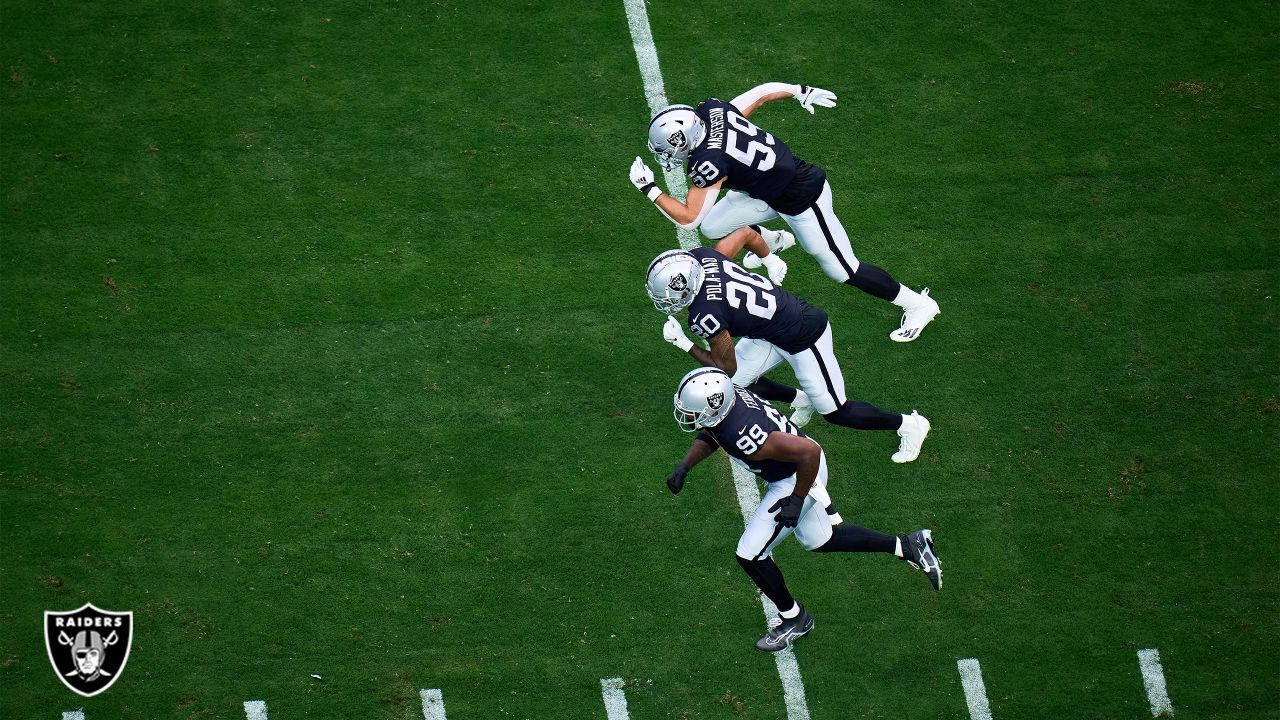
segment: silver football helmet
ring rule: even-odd
[[[705,125],[690,106],[677,104],[668,106],[655,114],[648,128],[648,147],[653,152],[655,159],[664,169],[669,171],[686,162],[692,149],[698,146],[707,135]]]
[[[690,372],[683,377],[674,396],[674,417],[683,431],[691,432],[708,427],[714,427],[724,420],[732,408],[736,399],[734,386],[729,376],[718,368],[704,367]]]
[[[669,250],[656,257],[651,263],[647,271],[646,288],[647,293],[657,309],[665,314],[673,314],[690,305],[700,289],[703,281],[703,271],[701,266],[691,254],[682,250]]]

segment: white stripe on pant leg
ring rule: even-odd
[[[624,691],[624,679],[619,677],[601,679],[601,686],[602,696],[606,711],[607,720],[629,720],[628,708]]]
[[[245,701],[243,705],[247,720],[268,720],[267,707],[265,701],[259,700]]]
[[[62,713],[62,720],[85,720],[83,709],[79,710],[71,711],[66,711]]]
[[[446,720],[445,708],[441,689],[423,689],[419,691],[422,704],[423,714],[425,720]]]
[[[628,23],[651,115],[655,114],[668,104],[657,54],[645,5],[645,0],[624,0]],[[678,170],[663,171],[669,195],[682,201],[688,193],[684,175]],[[689,230],[678,229],[677,233],[680,246],[685,249],[699,246],[696,229]]]
[[[979,663],[976,658],[960,659],[957,664],[970,715],[973,720],[992,720],[992,716]]]
[[[1170,717],[1174,715],[1172,704],[1167,692],[1166,683],[1158,651],[1154,649],[1143,649],[1137,651],[1141,671],[1153,718],[1164,716]]]

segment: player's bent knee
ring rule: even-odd
[[[743,541],[738,546],[736,550],[736,557],[740,563],[749,563],[769,556],[770,555],[755,542],[749,544]]]
[[[837,550],[833,546],[833,537],[828,537],[827,540],[815,547],[807,547],[806,549],[815,552],[833,552]]]
[[[707,238],[711,240],[718,240],[723,238],[738,227],[727,224],[706,221],[705,219],[699,227],[700,232]]]
[[[844,270],[840,263],[833,258],[828,260],[824,259],[821,263],[821,267],[825,275],[837,282],[844,283],[851,277],[850,273]],[[852,269],[856,272],[856,268]]]

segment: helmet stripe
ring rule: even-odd
[[[717,373],[726,374],[721,369],[714,367],[708,367],[693,371],[684,378],[677,390],[677,397],[681,391],[682,392],[689,382],[698,377],[700,377],[709,373]]]
[[[671,105],[661,110],[656,114],[655,114],[651,120],[650,127],[660,118],[665,114],[679,110],[685,110],[694,111],[694,108],[688,105],[680,104],[674,104],[676,105]]]
[[[650,263],[646,272],[646,277],[651,273],[656,265],[663,260],[681,254],[690,254],[686,251],[678,249],[674,249],[663,252]]]

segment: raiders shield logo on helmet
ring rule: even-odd
[[[676,274],[670,281],[668,287],[673,290],[678,292],[682,292],[686,290],[688,286],[687,278],[682,274]]]
[[[724,393],[716,393],[708,396],[707,401],[710,408],[717,410],[723,405],[725,397]]]
[[[52,665],[60,680],[72,691],[86,697],[92,697],[105,691],[118,679],[126,664],[131,646],[133,613],[105,611],[88,603],[70,612],[45,612],[45,634],[46,648]]]
[[[677,150],[685,148],[687,145],[687,139],[683,130],[678,130],[670,135],[667,140],[670,145]]]

